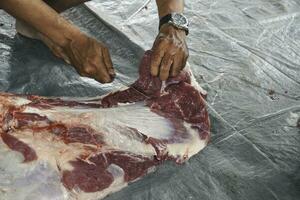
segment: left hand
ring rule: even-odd
[[[162,81],[167,80],[168,77],[174,77],[178,75],[181,70],[185,67],[189,55],[186,40],[186,34],[184,30],[181,30],[169,24],[164,24],[161,28],[152,48],[153,51],[151,59],[151,74],[154,76],[159,76]]]

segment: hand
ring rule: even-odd
[[[166,24],[161,27],[160,32],[157,37],[152,48],[153,51],[151,61],[151,74],[154,76],[159,76],[162,81],[166,80],[169,76],[173,77],[178,75],[180,71],[184,68],[189,55],[187,45],[185,40],[186,36],[185,31],[178,29],[171,25]]]
[[[78,38],[80,39],[75,39],[70,42],[64,49],[68,58],[69,58],[70,62],[75,68],[78,73],[82,76],[93,78],[101,83],[107,83],[112,82],[115,76],[115,72],[112,63],[108,48],[102,43],[94,39],[84,35]]]

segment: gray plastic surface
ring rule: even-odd
[[[191,29],[188,41],[190,52],[190,63],[195,76],[200,85],[208,91],[208,101],[212,130],[212,138],[209,146],[182,166],[167,163],[159,167],[157,171],[138,181],[121,191],[105,198],[109,200],[117,199],[152,200],[157,199],[171,200],[180,199],[254,200],[259,199],[300,200],[300,130],[297,124],[300,114],[300,3],[296,0],[285,1],[281,0],[198,0],[186,2],[186,13],[191,21]],[[129,84],[137,78],[137,67],[144,50],[150,48],[157,33],[157,13],[154,1],[125,1],[117,0],[115,1],[94,1],[84,6],[69,10],[64,15],[84,31],[107,44],[110,49],[118,77],[113,84],[102,85],[90,79],[79,77],[73,68],[56,59],[42,43],[15,34],[13,18],[0,11],[0,91],[41,95],[48,96],[94,96],[103,94]],[[142,8],[147,4],[147,9]]]

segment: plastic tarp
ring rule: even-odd
[[[170,163],[160,166],[157,171],[134,183],[123,190],[106,198],[110,199],[233,199],[278,199],[295,200],[300,198],[300,131],[299,127],[300,105],[300,3],[296,0],[255,0],[251,1],[237,0],[199,0],[186,2],[185,12],[191,22],[191,29],[188,39],[190,54],[190,62],[194,75],[201,86],[208,91],[208,101],[212,130],[211,142],[207,148],[189,160],[186,164],[179,166]],[[96,96],[132,83],[137,77],[137,67],[144,50],[150,49],[157,33],[157,9],[154,1],[117,1],[94,1],[67,11],[63,15],[87,33],[107,44],[111,51],[113,62],[119,77],[111,84],[102,85],[90,79],[78,76],[73,68],[56,59],[42,43],[28,39],[15,34],[14,19],[0,10],[0,91],[49,96]],[[0,173],[0,184],[8,186],[18,174]],[[0,168],[3,172],[5,158],[0,156]]]

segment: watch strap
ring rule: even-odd
[[[172,16],[171,14],[168,14],[164,16],[165,17],[160,18],[159,25],[159,31],[162,25],[167,23],[171,20]]]
[[[160,18],[159,25],[159,30],[161,29],[162,25],[166,24],[167,23],[168,23],[180,29],[183,29],[186,33],[187,36],[189,33],[188,27],[184,28],[186,27],[175,26],[177,25],[173,23],[171,23],[173,15],[172,17],[172,14],[168,14],[164,16],[165,17]]]

